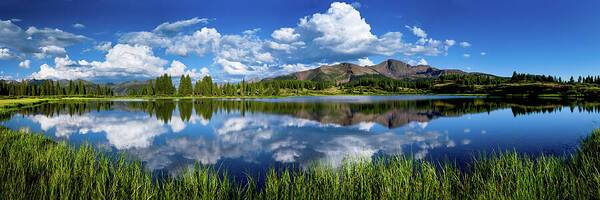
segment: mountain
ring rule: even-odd
[[[143,81],[134,80],[130,81],[127,81],[115,84],[113,83],[106,84],[114,91],[115,94],[120,95],[124,95],[128,94],[129,90],[135,89],[133,90],[139,90],[144,87],[148,84],[148,81]]]
[[[337,83],[346,83],[357,77],[365,75],[377,75],[395,79],[407,79],[430,78],[435,78],[445,74],[467,74],[467,72],[455,69],[440,69],[427,65],[420,65],[412,66],[406,63],[396,60],[390,59],[376,65],[368,66],[361,66],[350,63],[343,63],[332,65],[323,66],[313,69],[294,73],[269,79],[276,79],[283,80],[288,79],[299,80],[326,81],[334,81]]]

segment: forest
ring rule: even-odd
[[[0,96],[24,96],[40,97],[55,96],[103,97],[120,96],[135,96],[142,97],[147,96],[170,97],[225,97],[248,96],[283,96],[316,95],[363,94],[371,95],[384,94],[478,94],[501,95],[535,95],[584,96],[600,96],[600,76],[580,76],[576,78],[572,77],[566,80],[555,76],[527,74],[514,72],[511,77],[502,77],[486,74],[477,73],[457,74],[444,74],[434,78],[406,79],[395,79],[374,75],[367,75],[354,77],[346,83],[321,82],[286,79],[268,79],[250,82],[243,80],[237,83],[215,83],[209,75],[194,82],[189,75],[182,75],[176,85],[172,77],[167,74],[146,81],[142,84],[125,88],[125,92],[121,93],[114,92],[116,85],[104,84],[96,84],[81,80],[58,81],[54,80],[30,80],[16,81],[0,80]]]

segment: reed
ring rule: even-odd
[[[257,187],[255,179],[250,177],[244,182],[235,182],[224,173],[209,167],[196,165],[180,175],[157,180],[152,178],[152,174],[144,170],[139,162],[128,162],[122,157],[112,158],[97,152],[90,146],[72,147],[64,142],[55,142],[41,135],[0,128],[0,199],[594,199],[600,197],[600,131],[595,131],[587,138],[583,140],[578,151],[570,157],[540,156],[535,158],[513,152],[498,153],[480,157],[465,170],[461,171],[451,164],[434,164],[400,156],[370,161],[359,161],[347,162],[340,167],[335,168],[323,165],[315,165],[303,170],[270,170],[261,187]]]

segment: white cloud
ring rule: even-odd
[[[57,137],[68,137],[73,134],[106,133],[106,138],[111,145],[118,149],[143,148],[149,147],[154,137],[167,132],[163,126],[162,122],[150,116],[140,117],[113,117],[89,113],[82,115],[62,115],[49,117],[42,115],[36,115],[28,117],[32,121],[39,123],[42,130],[47,131],[51,129],[55,129],[55,133]]]
[[[470,54],[463,54],[463,57],[468,58],[472,57],[471,56]]]
[[[103,41],[105,42],[101,42],[94,47],[95,49],[99,51],[106,52],[112,48],[112,42],[108,41]]]
[[[187,70],[187,66],[181,62],[177,60],[173,60],[171,63],[170,67],[165,70],[164,73],[166,73],[173,77],[178,77],[182,75],[188,75],[192,78],[194,79],[198,79],[208,75],[208,69],[204,68],[203,67],[200,73],[196,73],[196,69]]]
[[[40,29],[32,26],[24,30],[17,25],[13,24],[13,20],[8,20],[4,21],[0,20],[0,46],[6,49],[11,49],[18,57],[23,58],[30,55],[37,54],[39,55],[36,57],[45,57],[41,54],[48,53],[41,51],[48,50],[52,50],[63,49],[69,46],[90,40],[87,37],[66,32],[59,29],[44,28]]]
[[[422,29],[418,27],[414,26],[410,27],[411,26],[404,26],[408,29],[411,30],[412,33],[416,36],[420,38],[427,38],[427,33]]]
[[[28,36],[32,38],[32,40],[38,39],[41,46],[54,46],[65,47],[74,44],[82,42],[88,40],[88,38],[84,36],[78,35],[73,34],[68,32],[65,32],[59,29],[55,29],[47,28],[39,29],[35,27],[29,27],[25,32]]]
[[[326,12],[314,14],[300,18],[297,26],[274,29],[269,38],[261,39],[256,33],[259,29],[246,30],[239,34],[223,35],[213,28],[204,27],[192,33],[183,30],[183,29],[206,21],[196,18],[174,22],[166,22],[157,26],[153,31],[145,31],[125,33],[119,38],[119,42],[131,45],[142,45],[163,50],[168,54],[183,56],[194,55],[202,57],[207,55],[212,56],[214,66],[220,67],[225,77],[232,77],[247,76],[257,78],[302,69],[310,68],[319,63],[333,63],[363,59],[367,57],[380,55],[387,56],[393,56],[400,54],[411,57],[447,55],[448,50],[457,43],[454,39],[440,40],[429,38],[427,33],[422,29],[416,26],[408,27],[411,32],[419,37],[417,41],[411,42],[403,41],[402,32],[388,32],[378,36],[371,33],[371,27],[355,7],[347,3],[333,2]]]
[[[364,66],[370,66],[375,64],[367,57],[364,58],[359,58],[357,62],[357,65]]]
[[[200,70],[200,72],[199,77],[201,78],[206,76],[210,76],[210,70],[206,67],[202,67]]]
[[[318,67],[318,65],[312,66],[306,65],[301,63],[297,63],[295,64],[286,64],[282,65],[282,70],[283,68],[284,73],[291,73],[295,72],[308,70],[311,69]]]
[[[226,73],[234,75],[246,75],[255,74],[268,71],[268,64],[272,64],[275,62],[275,58],[267,48],[264,48],[264,42],[255,36],[253,35],[226,35],[221,38],[219,50],[215,54],[214,63],[222,67]]]
[[[194,69],[187,71],[184,64],[178,61],[173,61],[168,69],[163,67],[167,64],[167,61],[153,55],[152,48],[146,46],[136,45],[117,44],[111,49],[107,53],[103,62],[95,61],[89,62],[85,60],[76,61],[70,60],[69,56],[54,58],[55,65],[51,66],[47,64],[40,65],[40,71],[33,73],[30,77],[41,79],[89,79],[107,77],[139,77],[152,78],[160,75],[164,73],[169,73],[175,76],[183,74],[189,74],[194,77],[199,77]]]
[[[185,72],[186,65],[181,62],[176,60],[173,60],[169,68],[167,68],[166,73],[168,73],[170,76],[175,77],[183,75]]]
[[[365,50],[377,37],[371,33],[371,27],[355,8],[346,3],[334,2],[327,11],[326,13],[316,13],[311,16],[300,19],[298,27],[301,33],[304,32],[308,35],[313,34],[317,36],[312,41],[316,44],[330,49],[331,51],[341,53],[359,53]]]
[[[468,42],[461,42],[459,45],[464,48],[470,47],[472,45]]]
[[[223,59],[219,59],[215,62],[218,64],[222,66],[225,72],[236,75],[244,75],[249,73],[248,67],[240,62],[230,61]]]
[[[242,32],[244,35],[255,35],[262,29],[260,28],[256,28],[252,29],[246,30]]]
[[[275,30],[271,35],[271,37],[278,41],[290,43],[291,42],[297,41],[300,37],[300,34],[296,33],[295,34],[295,29],[291,28],[282,28]]]
[[[53,45],[48,45],[50,46],[45,46],[38,48],[40,49],[39,53],[35,53],[33,54],[35,58],[42,59],[51,56],[62,56],[66,55],[67,51],[66,52],[65,48]]]
[[[487,53],[485,52],[480,52],[480,55],[483,56],[487,55]]]
[[[173,33],[179,31],[184,28],[195,25],[199,23],[203,23],[205,24],[209,22],[209,19],[205,18],[201,18],[196,17],[186,20],[182,20],[174,22],[166,22],[159,25],[154,29],[154,32],[161,33]]]
[[[19,67],[24,68],[29,68],[31,64],[31,61],[29,60],[24,60],[25,61],[21,61],[19,64]]]
[[[201,56],[210,51],[214,51],[218,46],[221,35],[217,31],[216,29],[210,28],[203,28],[200,30],[195,32],[191,35],[184,35],[178,36],[172,39],[170,44],[166,48],[166,52],[169,53],[182,56],[186,56],[190,53],[194,53],[199,56]]]
[[[0,48],[0,60],[4,60],[12,58],[12,56],[10,50],[11,49],[4,48]]]
[[[182,56],[186,56],[190,53],[194,53],[199,56],[203,56],[208,51],[214,52],[218,48],[221,35],[213,28],[207,28],[205,27],[200,30],[198,30],[191,34],[179,34],[175,36],[171,36],[152,32],[133,32],[125,34],[119,40],[124,43],[136,45],[142,45],[167,49],[166,53]]]
[[[428,61],[422,58],[421,58],[418,60],[409,59],[407,62],[407,64],[415,66],[416,65],[429,65]]]
[[[84,24],[78,23],[76,23],[72,25],[72,27],[78,29],[82,29],[86,27]]]

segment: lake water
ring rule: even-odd
[[[463,166],[479,155],[487,152],[512,150],[533,156],[542,154],[563,155],[573,152],[580,140],[600,125],[600,102],[581,100],[549,99],[511,99],[476,97],[433,96],[337,97],[301,97],[270,99],[177,100],[77,101],[45,104],[22,110],[2,117],[1,125],[14,129],[25,129],[32,132],[43,133],[57,140],[65,140],[75,145],[87,143],[108,154],[124,153],[128,158],[142,161],[146,168],[155,172],[176,174],[196,163],[214,166],[236,177],[242,177],[246,174],[261,175],[269,168],[301,168],[317,162],[338,166],[348,157],[371,159],[376,157],[401,154],[419,159],[434,161],[451,161]]]

